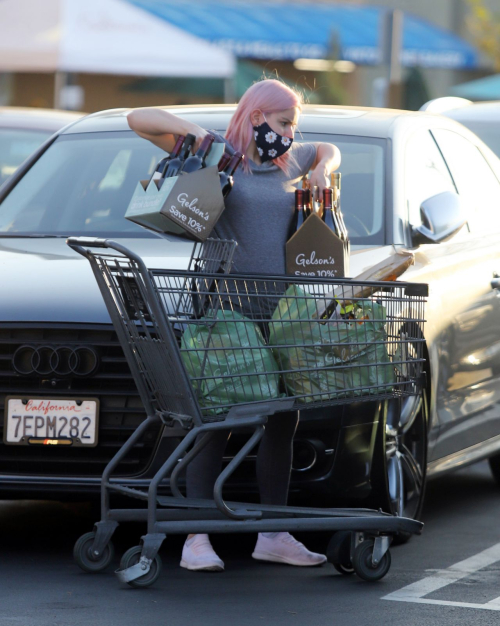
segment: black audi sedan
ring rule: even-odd
[[[495,474],[500,475],[500,300],[494,272],[500,272],[500,161],[474,134],[452,120],[430,114],[378,109],[306,106],[301,117],[298,140],[334,142],[342,152],[342,205],[351,242],[351,273],[353,277],[405,246],[415,253],[415,264],[403,276],[405,281],[430,283],[426,329],[427,385],[424,396],[388,403],[363,402],[320,411],[303,411],[295,442],[291,495],[330,505],[348,500],[377,506],[412,518],[420,515],[427,477],[488,457]],[[171,235],[160,236],[123,218],[138,180],[149,177],[164,152],[128,129],[127,110],[112,110],[86,116],[49,139],[0,189],[0,496],[4,498],[85,498],[97,494],[103,468],[145,417],[139,396],[88,262],[65,244],[67,236],[94,236],[114,239],[139,254],[149,267],[186,268],[193,243]],[[117,471],[132,486],[144,485],[184,432],[153,427]],[[207,128],[224,132],[234,107],[175,107],[170,110]],[[231,484],[233,492],[250,497],[255,492],[254,459],[249,457]],[[55,436],[66,437],[68,445],[50,445]],[[55,422],[42,419],[44,412],[60,416]],[[236,438],[226,449],[229,458],[238,444]],[[77,419],[78,407],[85,407],[86,419]]]

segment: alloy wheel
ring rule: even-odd
[[[385,484],[384,509],[394,514],[404,517],[418,519],[421,513],[424,499],[426,479],[428,411],[427,391],[414,385],[410,395],[389,401],[386,406],[386,415],[382,425],[381,434],[383,443],[380,447],[382,453],[385,472],[383,479]],[[401,364],[396,367],[398,380],[417,380],[417,372],[412,365],[412,360],[417,360],[420,353],[412,343],[404,340],[409,340],[408,334],[402,328],[401,335],[402,352],[400,356]],[[410,535],[402,532],[398,537],[398,543],[406,541]]]
[[[427,439],[426,427],[427,423],[427,405],[424,391],[421,394],[394,401],[393,406],[388,408],[388,418],[385,425],[385,452],[388,498],[389,509],[391,513],[410,518],[418,517],[422,508],[425,486]]]

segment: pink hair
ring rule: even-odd
[[[264,113],[273,113],[295,107],[301,110],[303,101],[302,96],[280,80],[274,79],[264,79],[250,86],[240,100],[237,108],[228,126],[226,133],[226,138],[234,149],[245,154],[251,142],[253,135],[253,127],[250,117],[253,110],[260,110]],[[288,174],[288,167],[291,156],[289,151],[272,161]],[[249,162],[244,161],[243,166],[245,172],[251,173]]]

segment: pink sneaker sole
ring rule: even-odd
[[[216,565],[190,565],[185,561],[181,559],[180,566],[191,571],[219,572],[224,572],[224,566]]]
[[[306,563],[299,561],[297,561],[289,557],[285,557],[281,555],[274,554],[268,553],[263,553],[253,552],[252,557],[257,560],[271,562],[287,564],[302,567],[316,567],[322,565],[326,562],[326,558],[316,563]]]

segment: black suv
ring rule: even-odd
[[[469,131],[446,117],[393,110],[329,107],[304,107],[297,141],[332,141],[342,150],[342,206],[351,241],[351,272],[353,276],[393,253],[395,245],[413,248],[417,263],[404,274],[404,281],[431,282],[427,313],[428,388],[424,397],[379,404],[366,402],[320,411],[303,410],[296,438],[291,493],[329,504],[347,499],[381,507],[409,517],[419,516],[427,477],[489,456],[495,475],[500,478],[500,347],[498,277],[492,281],[492,271],[500,271],[498,206],[500,201],[500,161]],[[78,497],[98,493],[102,469],[144,417],[143,407],[88,262],[65,244],[67,236],[96,236],[114,239],[141,255],[149,267],[186,268],[193,244],[173,236],[160,237],[123,218],[138,180],[148,177],[165,153],[129,130],[124,109],[92,114],[66,127],[45,143],[0,189],[0,497]],[[118,470],[133,485],[145,483],[184,432],[180,430],[165,433],[152,429]],[[204,128],[224,131],[235,108],[228,106],[171,108]],[[459,193],[469,224],[456,234],[439,200]],[[248,495],[255,491],[253,457],[249,457],[231,483],[233,492]],[[461,174],[463,160],[454,160],[456,142],[469,152],[475,171]],[[59,422],[37,419],[37,415],[52,405],[59,411]],[[71,435],[73,445],[54,445],[58,432]],[[84,407],[86,419],[65,420],[64,411],[71,408],[73,417]],[[421,232],[434,232],[434,242],[422,241]],[[436,223],[420,224],[422,214]],[[239,442],[228,443],[227,457]],[[485,183],[478,206],[472,204]]]
[[[185,268],[192,250],[191,242],[171,236],[161,237],[126,220],[123,216],[137,181],[150,175],[163,152],[129,130],[124,109],[93,114],[66,127],[43,145],[0,190],[0,243],[1,285],[4,296],[0,309],[0,411],[0,495],[4,497],[75,497],[98,493],[99,479],[106,464],[145,416],[135,385],[87,261],[75,254],[64,242],[69,234],[116,238],[142,256],[150,266]],[[355,463],[349,470],[344,461],[335,486],[331,474],[340,441],[342,410],[337,421],[305,412],[295,446],[293,491],[318,491],[330,496],[340,484],[343,493],[365,495],[371,491],[370,471],[377,412],[370,411],[368,419],[356,417],[355,449],[349,443],[349,455]],[[155,427],[119,468],[119,475],[130,477],[130,484],[140,484],[149,476],[183,433],[169,431],[167,438]],[[205,127],[224,131],[233,108],[229,107],[189,107],[174,110]],[[37,424],[36,415],[48,408],[70,409],[91,402],[92,419],[77,423]],[[255,490],[251,457],[232,485],[236,492]],[[71,446],[55,445],[57,433],[76,435]]]

